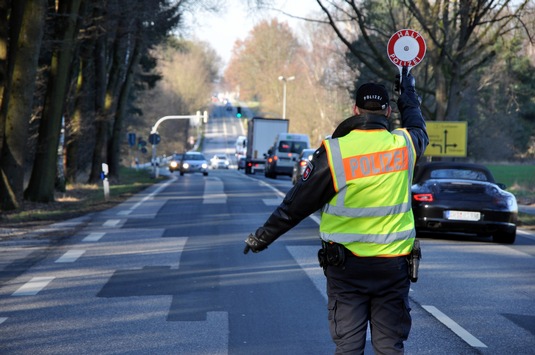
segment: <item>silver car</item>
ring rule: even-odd
[[[180,175],[182,176],[186,173],[192,173],[199,172],[206,176],[208,175],[208,166],[209,166],[207,161],[202,153],[198,152],[190,151],[192,152],[186,152],[183,156],[179,167]]]
[[[228,158],[225,154],[215,154],[210,160],[212,169],[229,169],[230,163],[229,159]]]

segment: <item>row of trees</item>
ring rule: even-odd
[[[147,132],[156,117],[169,114],[170,110],[180,113],[204,109],[220,63],[215,53],[204,44],[168,39],[174,30],[181,27],[182,13],[196,6],[215,7],[219,0],[192,1],[188,0],[7,0],[0,3],[0,209],[18,209],[24,198],[45,203],[54,199],[54,190],[83,177],[90,182],[99,181],[102,162],[109,164],[110,179],[117,178],[126,130]],[[479,158],[533,157],[535,148],[535,77],[532,34],[535,24],[532,1],[463,0],[450,2],[423,0],[363,0],[315,0],[319,11],[308,18],[298,36],[284,23],[275,20],[260,22],[244,41],[237,42],[224,79],[232,88],[239,87],[241,100],[259,100],[262,113],[278,117],[282,107],[282,83],[276,78],[296,76],[287,86],[287,110],[292,130],[308,133],[316,144],[351,112],[352,92],[361,82],[370,80],[392,83],[397,70],[387,59],[385,48],[390,35],[401,28],[415,28],[426,38],[428,49],[426,59],[414,70],[426,117],[431,120],[467,120],[469,124],[469,155]],[[66,159],[58,163],[58,148],[63,127],[65,137]],[[498,137],[500,144],[488,145],[488,138]],[[58,166],[65,166],[65,175],[58,178]],[[258,5],[267,4],[269,0],[255,0]],[[186,132],[187,127],[175,127],[175,131]]]
[[[75,181],[81,172],[89,170],[89,181],[100,180],[101,163],[105,162],[109,165],[110,179],[118,175],[120,144],[124,135],[125,118],[141,113],[131,106],[132,96],[141,89],[154,86],[160,76],[153,72],[157,62],[151,54],[151,48],[163,41],[179,23],[186,1],[154,0],[139,1],[117,0],[18,0],[0,2],[0,203],[2,209],[17,209],[24,198],[41,202],[53,201],[55,187],[63,188],[65,182],[57,179],[56,171],[60,133],[64,127],[66,140],[65,177],[66,181]],[[25,167],[28,160],[32,169],[29,181],[24,191]]]
[[[332,132],[328,129],[342,119],[341,111],[349,113],[352,93],[357,86],[366,81],[378,81],[392,86],[397,69],[386,56],[386,45],[391,35],[401,28],[412,28],[420,32],[427,41],[427,58],[414,70],[425,116],[428,120],[469,121],[469,153],[472,158],[485,159],[504,159],[533,157],[535,146],[534,74],[533,37],[535,23],[534,4],[530,1],[461,1],[447,2],[402,0],[364,1],[332,1],[316,0],[320,12],[307,17],[308,25],[298,39],[288,27],[275,21],[260,23],[245,41],[237,43],[225,78],[234,88],[239,86],[241,99],[260,99],[265,113],[280,112],[282,85],[275,79],[280,75],[296,75],[296,80],[288,83],[288,112],[293,128],[310,134],[315,140],[318,136],[312,132],[320,126],[320,136]],[[488,145],[488,137],[500,136],[500,145]]]

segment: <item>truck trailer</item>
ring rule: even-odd
[[[266,158],[269,149],[272,145],[279,133],[287,133],[289,128],[289,121],[285,119],[275,118],[270,118],[254,117],[248,121],[247,142],[245,169],[245,174],[253,174],[258,170],[264,170]]]

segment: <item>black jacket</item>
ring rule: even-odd
[[[288,192],[283,201],[270,216],[262,227],[258,228],[255,233],[256,237],[270,244],[280,236],[295,226],[305,218],[320,209],[336,195],[325,149],[323,145],[314,152],[313,160],[308,164],[312,169],[306,179],[302,179]],[[425,124],[418,99],[414,92],[408,92],[401,94],[397,102],[401,115],[401,126],[407,129],[412,138],[418,159],[422,154],[429,142]],[[369,114],[353,116],[343,121],[334,131],[332,138],[341,137],[356,129],[366,130],[371,129],[389,129],[389,120],[384,116]]]

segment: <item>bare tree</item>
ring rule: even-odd
[[[213,91],[214,83],[217,79],[218,65],[222,62],[213,49],[204,43],[197,43],[170,37],[165,44],[156,47],[154,56],[159,60],[157,69],[162,78],[153,90],[139,98],[137,103],[144,113],[145,123],[143,127],[138,127],[138,131],[142,128],[146,134],[158,118],[168,115],[188,115],[208,109],[209,99]],[[172,153],[184,151],[187,146],[186,142],[190,134],[189,121],[177,120],[168,120],[160,127],[159,132],[162,138],[158,151]]]
[[[395,69],[388,61],[385,50],[389,38],[396,30],[413,27],[425,37],[428,48],[426,63],[418,68],[419,91],[423,93],[428,114],[435,120],[452,120],[458,118],[464,91],[469,85],[470,75],[494,57],[493,44],[513,27],[522,25],[518,20],[531,0],[525,0],[518,2],[481,0],[473,1],[463,0],[450,2],[446,1],[411,0],[397,1],[393,0],[357,2],[353,0],[330,1],[316,0],[326,16],[326,20],[352,55],[359,60],[363,67],[378,78],[387,81],[392,80]]]
[[[287,96],[290,101],[296,87],[302,85],[304,78],[301,74],[302,63],[297,62],[298,53],[303,50],[287,23],[279,22],[276,18],[269,21],[264,20],[252,29],[248,37],[243,41],[237,41],[234,46],[232,58],[225,73],[225,78],[233,90],[238,90],[242,100],[257,100],[261,102],[261,110],[273,117],[281,114],[283,95],[282,84],[278,81],[279,76],[289,77],[294,76],[296,80],[287,85]],[[292,116],[292,109],[288,108],[288,116]]]

